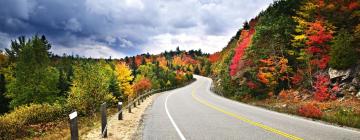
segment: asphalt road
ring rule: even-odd
[[[210,139],[217,140],[230,140],[234,139],[249,140],[254,140],[291,139],[298,140],[302,139],[309,140],[360,140],[360,131],[329,125],[295,116],[279,113],[237,102],[216,95],[210,91],[211,79],[199,76],[194,76],[197,80],[193,83],[185,87],[169,91],[163,93],[155,99],[153,104],[146,110],[144,117],[143,139],[148,140],[186,140],[206,140]]]

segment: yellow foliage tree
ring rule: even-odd
[[[118,78],[120,88],[124,96],[124,99],[129,98],[127,99],[132,99],[134,96],[134,94],[132,86],[130,83],[133,79],[132,71],[131,70],[127,64],[123,62],[121,62],[116,65],[117,80]]]

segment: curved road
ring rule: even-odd
[[[211,79],[199,76],[194,76],[197,80],[193,83],[185,87],[165,92],[157,97],[152,104],[146,111],[144,117],[143,139],[148,140],[186,140],[206,140],[210,139],[217,140],[228,140],[237,139],[245,140],[249,139],[254,140],[290,139],[295,140],[299,140],[303,139],[310,140],[360,140],[360,132],[356,130],[347,129],[309,120],[294,116],[279,113],[237,102],[218,96],[210,91]]]

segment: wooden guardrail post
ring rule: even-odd
[[[119,113],[118,116],[118,120],[122,120],[123,119],[122,112],[122,102],[118,102],[118,109]]]
[[[128,103],[128,112],[131,113],[131,104],[129,105]]]
[[[70,123],[70,128],[71,136],[71,140],[78,140],[79,138],[78,132],[77,117],[77,112],[76,111],[72,112],[70,115],[69,113]]]
[[[103,138],[106,138],[107,136],[107,125],[106,110],[106,102],[105,102],[101,105],[100,109],[101,113],[101,133]]]
[[[133,103],[134,107],[136,107],[136,100],[134,100]]]

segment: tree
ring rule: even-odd
[[[346,69],[356,64],[357,62],[358,53],[356,50],[356,49],[353,44],[354,39],[347,31],[343,30],[339,32],[339,33],[335,38],[333,41],[333,45],[331,47],[330,54],[331,58],[329,63],[332,68],[339,69]]]
[[[151,83],[153,88],[155,89],[160,87],[160,85],[159,80],[157,76],[157,71],[155,71],[160,69],[157,69],[155,64],[147,63],[149,64],[139,66],[137,70],[137,73],[135,81],[139,81],[142,77],[147,77],[145,78],[151,79]]]
[[[34,36],[32,39],[25,42],[23,38],[19,38],[19,42],[17,41],[12,41],[12,50],[7,50],[8,55],[12,57],[13,60],[15,60],[14,76],[15,78],[11,81],[7,87],[7,96],[11,98],[10,106],[15,107],[23,104],[34,103],[52,102],[56,100],[56,95],[59,91],[57,88],[58,83],[59,73],[56,69],[50,66],[49,51],[51,46],[43,35],[40,39],[38,36]]]
[[[0,114],[4,113],[8,111],[8,107],[9,101],[5,96],[6,88],[6,83],[4,71],[7,64],[8,59],[7,58],[2,52],[1,50],[0,53]]]
[[[59,80],[58,87],[60,91],[59,94],[59,96],[67,97],[71,86],[71,78],[73,75],[73,61],[70,56],[66,56],[65,53],[60,60],[58,61],[60,61],[56,66],[58,70],[60,75],[59,76]]]
[[[74,66],[74,77],[72,82],[72,86],[70,90],[70,93],[67,99],[69,107],[75,108],[81,113],[87,114],[91,114],[95,112],[98,108],[100,104],[104,102],[111,103],[115,103],[115,97],[109,92],[109,88],[111,80],[111,76],[114,72],[109,65],[103,61],[97,62],[99,63],[93,62],[81,62]]]
[[[132,99],[134,97],[134,93],[132,87],[130,83],[133,79],[133,77],[131,69],[125,64],[127,63],[121,62],[117,64],[116,64],[115,68],[118,82],[119,82],[119,86],[122,92],[123,96],[123,100],[130,99]]]
[[[139,94],[142,93],[147,90],[150,90],[152,87],[151,81],[147,78],[145,77],[143,77],[137,81],[133,84],[133,88],[135,92],[135,93]]]

